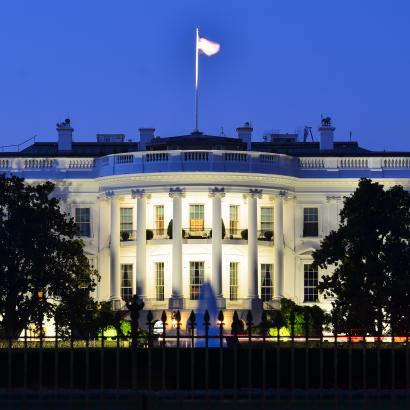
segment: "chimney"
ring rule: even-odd
[[[243,142],[247,144],[247,150],[251,150],[252,135],[253,129],[249,122],[245,122],[243,126],[236,129],[238,134],[238,138],[242,140]]]
[[[140,137],[139,150],[141,151],[145,151],[146,149],[147,143],[151,142],[154,137],[155,128],[139,128]]]
[[[70,119],[66,118],[63,122],[59,123],[57,123],[58,141],[58,151],[71,151],[72,149],[72,135],[74,130],[71,126],[70,121]]]
[[[333,150],[334,148],[334,135],[335,127],[332,126],[332,122],[330,117],[324,117],[321,121],[321,125],[318,129],[318,130],[320,134],[320,150]]]

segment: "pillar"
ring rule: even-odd
[[[146,291],[147,275],[146,252],[146,195],[144,190],[132,190],[132,196],[137,199],[136,226],[136,261],[135,284],[133,281],[133,294],[137,294],[142,299],[146,298],[147,295]]]
[[[222,283],[222,227],[221,204],[221,199],[225,196],[224,189],[215,187],[209,190],[209,195],[212,199],[212,268],[211,285],[215,295],[218,308],[223,309],[227,306],[223,296]]]
[[[258,283],[258,254],[257,231],[257,199],[262,197],[262,190],[252,188],[247,196],[248,214],[248,298],[250,302],[250,308],[253,308],[255,304],[254,302],[259,300]]]
[[[111,205],[111,222],[110,245],[110,300],[112,301],[114,309],[119,309],[121,304],[121,295],[120,288],[121,284],[120,271],[120,204],[119,199],[113,192],[109,192],[105,195],[110,199]]]
[[[172,240],[172,292],[169,304],[169,309],[183,309],[183,282],[182,251],[182,198],[184,195],[184,190],[180,188],[170,188],[169,196],[173,199],[173,217]]]
[[[284,254],[284,247],[283,224],[283,204],[285,193],[281,191],[275,198],[274,211],[274,284],[273,295],[274,299],[280,299],[283,295],[283,276]]]

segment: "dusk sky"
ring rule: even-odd
[[[410,150],[410,0],[381,1],[377,0],[286,0],[226,1],[164,0],[147,1],[69,0],[2,0],[0,7],[0,145],[19,143],[36,134],[38,141],[56,140],[55,123],[67,117],[71,118],[77,140],[95,140],[95,133],[125,133],[128,139],[137,140],[138,127],[155,127],[157,136],[189,134],[194,128],[194,60],[195,26],[199,24],[202,36],[221,43],[221,52],[213,57],[200,56],[200,130],[218,136],[222,126],[226,135],[236,135],[235,128],[248,120],[254,125],[256,138],[260,138],[267,129],[293,133],[296,127],[312,126],[316,137],[321,114],[331,116],[336,127],[336,140],[348,139],[349,133],[365,147],[380,150]]]

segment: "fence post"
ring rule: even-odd
[[[209,343],[209,336],[210,316],[208,310],[205,310],[204,317],[205,338],[205,388],[207,393],[205,394],[208,394],[209,382],[209,349],[208,351]]]
[[[165,349],[166,343],[166,336],[167,316],[165,310],[164,310],[161,315],[161,319],[163,326],[162,339],[161,343],[162,349],[162,389],[165,390],[166,386],[166,353]]]
[[[222,392],[223,386],[223,337],[224,317],[222,310],[220,310],[217,317],[218,321],[219,333],[219,387]]]
[[[232,340],[234,352],[233,359],[233,375],[234,379],[233,383],[234,391],[234,398],[235,402],[237,400],[238,384],[238,350],[237,352],[239,342],[238,338],[239,324],[240,324],[238,314],[236,310],[235,309],[233,316],[232,327]]]
[[[179,310],[175,313],[176,327],[177,344],[176,357],[176,389],[179,390],[180,388],[180,333],[181,319],[181,315]]]
[[[292,309],[290,313],[289,319],[290,323],[291,343],[291,386],[292,392],[295,388],[295,323],[296,317],[294,309]]]
[[[246,324],[248,335],[248,385],[249,393],[250,395],[250,390],[252,387],[252,345],[251,347],[252,341],[252,332],[253,318],[251,310],[248,310],[248,312],[246,316]]]
[[[191,390],[193,394],[194,384],[195,386],[195,380],[194,375],[195,377],[194,368],[194,356],[195,338],[194,334],[196,325],[196,317],[194,311],[192,310],[191,312],[188,320],[189,328],[191,336],[191,345],[190,360],[191,364],[190,371]]]
[[[151,310],[149,310],[147,314],[147,323],[146,323],[148,327],[148,390],[151,390],[152,386],[152,358],[153,336],[153,315]]]

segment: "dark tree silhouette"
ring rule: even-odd
[[[332,298],[332,322],[337,324],[339,330],[356,334],[374,334],[381,335],[386,329],[396,334],[407,331],[410,314],[410,194],[400,186],[394,186],[385,190],[382,185],[369,179],[361,179],[355,192],[344,200],[344,207],[340,214],[342,223],[337,231],[333,231],[322,241],[320,249],[314,252],[314,264],[322,268],[330,268],[334,273],[324,275],[318,287],[326,298]]]
[[[83,243],[77,236],[77,228],[73,220],[60,210],[59,200],[53,197],[54,183],[48,182],[34,186],[25,183],[24,179],[13,176],[8,178],[0,174],[0,331],[4,337],[15,338],[19,336],[24,328],[31,323],[40,324],[45,317],[52,318],[58,305],[65,304],[68,311],[80,301],[82,306],[93,304],[89,297],[90,292],[94,289],[98,278],[97,273],[91,269],[87,258],[83,252]]]

